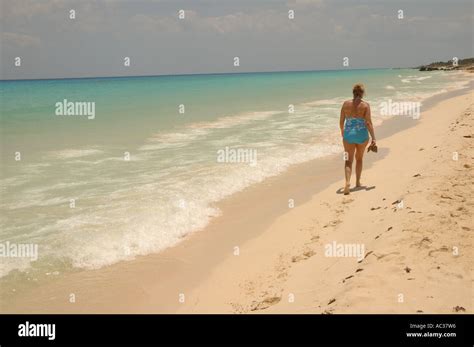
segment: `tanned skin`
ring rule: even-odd
[[[371,138],[371,144],[375,144],[376,142],[371,116],[370,105],[358,96],[353,98],[355,99],[345,101],[342,106],[340,116],[340,125],[341,135],[343,138],[344,129],[344,124],[346,117],[364,118]],[[356,187],[362,186],[360,181],[363,165],[363,157],[369,140],[361,144],[352,144],[348,143],[343,139],[343,143],[346,154],[347,153],[344,167],[345,173],[345,181],[344,194],[347,195],[350,191],[350,181],[352,170],[352,164],[355,156],[356,162]]]

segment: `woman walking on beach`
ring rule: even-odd
[[[342,106],[340,116],[340,124],[341,134],[345,151],[345,180],[344,195],[350,194],[350,181],[352,170],[352,165],[355,155],[356,163],[356,187],[361,187],[360,181],[363,164],[363,158],[365,150],[369,140],[369,132],[372,140],[369,149],[376,149],[376,142],[371,117],[370,105],[362,99],[365,93],[364,84],[355,84],[353,87],[353,99],[345,101]]]

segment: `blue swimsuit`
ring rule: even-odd
[[[367,141],[369,136],[368,135],[368,131],[366,126],[366,122],[364,118],[347,117],[345,121],[344,131],[344,135],[343,137],[346,142],[352,144],[361,144]]]

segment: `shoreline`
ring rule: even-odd
[[[215,269],[233,258],[234,247],[239,247],[241,256],[245,254],[245,244],[262,236],[281,217],[288,213],[288,199],[295,199],[295,211],[306,205],[317,195],[343,179],[342,161],[337,155],[314,160],[293,166],[282,174],[268,179],[231,196],[218,204],[222,212],[221,216],[214,219],[205,229],[189,235],[179,244],[160,253],[138,257],[134,260],[122,262],[101,269],[76,272],[34,289],[34,293],[17,296],[14,303],[6,306],[6,312],[43,312],[66,313],[72,312],[91,313],[140,313],[167,313],[179,311],[193,312],[196,305],[180,304],[179,294],[185,294],[191,302],[195,302],[195,294],[211,278],[215,277]],[[403,117],[393,117],[376,128],[378,142],[412,128],[416,128],[419,122]],[[470,87],[446,93],[430,98],[423,103],[424,112],[435,108],[444,101],[465,95],[466,89],[472,92],[472,82]],[[366,156],[364,173],[369,172],[372,166],[390,153],[388,148],[382,147],[377,155],[370,154]],[[70,303],[68,299],[72,292],[76,298],[76,303]],[[216,311],[221,312],[222,307],[215,307]],[[258,206],[252,206],[257,202]],[[214,312],[212,308],[208,312]]]

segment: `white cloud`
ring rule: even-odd
[[[2,17],[21,17],[25,18],[30,19],[35,16],[49,14],[53,13],[56,9],[66,7],[67,2],[60,0],[45,0],[41,1],[27,0],[13,0],[15,1],[6,2],[2,4]]]
[[[296,8],[307,7],[305,8],[311,7],[320,8],[325,6],[324,0],[291,0],[287,2],[287,7],[292,8]]]
[[[131,18],[130,22],[133,28],[147,32],[180,32],[192,30],[202,32],[212,32],[220,34],[229,34],[242,32],[251,33],[271,33],[297,31],[298,28],[295,22],[288,19],[286,12],[277,12],[273,10],[267,11],[259,11],[252,13],[237,12],[219,16],[202,16],[197,12],[190,10],[185,10],[185,19],[178,19],[177,15],[174,17],[166,16],[154,16],[143,14],[136,15]]]
[[[9,44],[20,47],[30,47],[39,46],[41,41],[38,37],[36,37],[28,35],[9,32],[2,32],[1,36],[2,40],[2,44]]]

